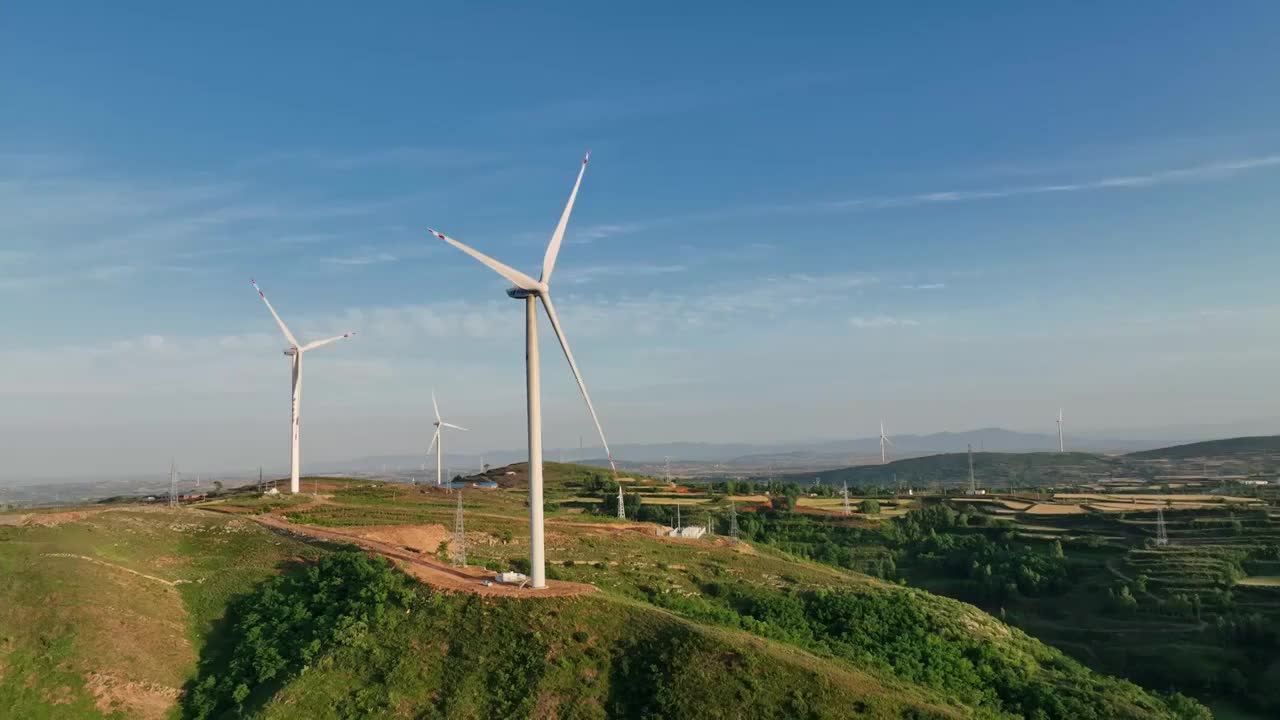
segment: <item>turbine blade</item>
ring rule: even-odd
[[[251,283],[268,308],[290,345],[296,348],[300,345],[287,327],[257,284],[255,280],[251,279]]]
[[[314,341],[298,349],[303,352],[309,351],[338,341],[343,339],[347,339],[354,336],[357,332],[351,331],[335,337]]]
[[[549,283],[563,238],[589,158],[589,151],[583,159],[582,165],[564,210],[545,254],[540,280],[544,283]]]
[[[434,410],[437,422],[439,422],[442,420],[440,414],[434,390],[432,390],[431,394],[433,405]]]
[[[616,467],[606,439],[581,375],[577,367],[566,337],[560,325],[552,303],[548,293],[542,293],[541,297],[543,305],[584,399],[608,457],[611,468],[616,476]]]
[[[445,422],[441,422],[441,425],[447,427],[462,431],[468,431],[468,429],[451,423]]]
[[[436,431],[430,444],[425,453],[429,455],[434,448],[439,438],[440,433],[440,429],[437,427]]]
[[[542,289],[543,285],[529,276],[509,266],[447,236],[433,229],[428,229],[432,234],[468,254],[493,270],[523,290],[538,291]]]

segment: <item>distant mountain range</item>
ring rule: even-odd
[[[879,437],[770,444],[684,442],[616,445],[612,450],[618,464],[637,470],[653,471],[669,458],[675,473],[704,472],[711,466],[726,471],[743,471],[753,469],[809,469],[858,465],[879,459]],[[975,452],[1027,452],[1057,450],[1057,435],[1018,432],[999,428],[983,428],[969,431],[891,436],[890,457],[898,457],[963,452],[971,445]],[[420,472],[435,473],[422,455],[397,455],[358,457],[348,461],[325,463],[328,472]],[[481,456],[486,464],[502,465],[527,459],[527,450],[522,448],[474,454],[446,454],[444,464],[453,472],[479,469]],[[1067,435],[1066,444],[1072,450],[1112,453],[1121,453],[1158,447],[1168,442],[1100,440]],[[574,448],[546,448],[543,456],[550,461],[564,460],[596,465],[608,465],[601,447]]]

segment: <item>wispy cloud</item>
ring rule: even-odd
[[[907,326],[916,326],[921,323],[915,319],[878,314],[870,316],[854,316],[849,319],[849,323],[852,327],[860,329],[872,329]]]
[[[1273,168],[1280,165],[1280,153],[1129,175],[1106,177],[1071,183],[1026,185],[987,190],[965,190],[932,192],[897,196],[858,198],[789,205],[777,205],[772,208],[781,211],[830,210],[837,211],[876,210],[932,204],[958,203],[1037,195],[1142,188],[1182,182],[1221,179],[1247,172]]]
[[[456,168],[492,164],[500,160],[502,156],[489,152],[480,152],[462,148],[438,147],[400,146],[385,148],[341,149],[301,149],[276,151],[257,156],[243,162],[244,167],[259,168],[277,165],[305,166],[315,168],[346,171],[382,167]]]
[[[376,252],[366,252],[350,256],[340,257],[327,257],[322,259],[322,261],[330,264],[344,266],[363,266],[396,261],[397,257],[389,252],[381,251]]]
[[[1109,176],[1065,183],[1030,184],[980,190],[949,190],[882,196],[864,196],[836,199],[785,203],[755,203],[744,206],[713,209],[666,217],[645,223],[617,223],[609,227],[627,228],[627,232],[697,222],[709,222],[781,214],[813,213],[865,212],[931,205],[956,204],[1032,196],[1139,189],[1186,182],[1207,182],[1280,167],[1280,153],[1257,156],[1126,175]]]
[[[139,270],[135,265],[100,265],[79,269],[42,273],[33,273],[18,275],[0,276],[0,291],[13,290],[17,291],[87,282],[107,282],[124,278],[132,275]]]
[[[623,265],[604,265],[570,268],[566,268],[559,279],[563,282],[574,284],[585,284],[607,277],[647,277],[683,273],[689,271],[687,266],[678,264],[666,265],[644,264],[627,264]]]
[[[923,284],[907,284],[899,285],[900,289],[909,290],[935,290],[944,289],[947,287],[945,283],[925,283]]]
[[[586,244],[619,235],[634,233],[644,229],[640,223],[606,223],[588,226],[571,232],[569,241],[579,244]]]

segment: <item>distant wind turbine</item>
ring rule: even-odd
[[[887,447],[892,446],[892,442],[888,438],[885,433],[883,420],[880,424],[880,434],[879,439],[882,465],[887,462]]]
[[[531,586],[536,589],[545,588],[545,553],[544,548],[542,435],[541,430],[539,363],[537,335],[537,303],[540,299],[599,434],[615,477],[616,468],[601,426],[555,311],[549,292],[549,283],[578,191],[589,157],[589,152],[583,162],[567,203],[544,256],[541,277],[537,280],[435,230],[429,230],[433,235],[463,251],[514,284],[507,292],[511,298],[525,300],[527,406],[529,453],[530,564]]]
[[[1063,428],[1063,410],[1060,408],[1057,420],[1057,424],[1059,445],[1059,452],[1064,453]]]
[[[444,422],[441,417],[434,390],[431,394],[436,420],[433,424],[436,428],[435,434],[427,451],[429,455],[433,446],[436,451],[436,464],[437,486],[442,486],[442,430],[447,427],[461,431],[467,431],[467,429],[451,423]]]
[[[251,283],[269,310],[282,331],[289,346],[284,350],[284,354],[292,357],[292,423],[290,492],[296,494],[300,492],[299,480],[300,474],[300,402],[302,379],[302,360],[304,353],[346,338],[354,336],[356,332],[348,332],[341,335],[301,345],[283,322],[255,281],[251,279]]]

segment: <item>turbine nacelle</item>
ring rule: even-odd
[[[300,354],[300,350],[295,347],[291,347],[283,350],[283,354],[287,356],[294,356]]]
[[[541,290],[535,289],[528,289],[517,287],[511,287],[506,290],[506,294],[513,299],[526,299],[530,297],[536,297],[546,292],[546,287],[544,283]]]

